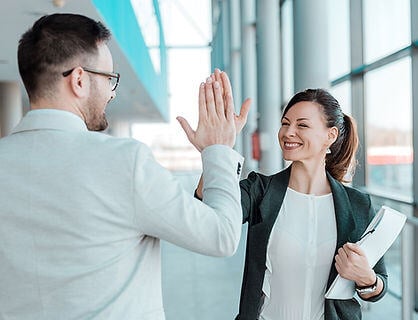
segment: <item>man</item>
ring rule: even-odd
[[[202,154],[204,182],[203,203],[186,193],[169,172],[156,163],[147,147],[134,139],[119,139],[98,132],[108,127],[104,108],[115,95],[120,75],[113,72],[112,56],[106,44],[111,34],[102,24],[84,16],[71,14],[54,14],[41,17],[20,39],[18,54],[19,70],[31,102],[31,109],[10,135],[0,140],[0,319],[128,319],[155,320],[164,319],[162,301],[160,267],[160,238],[202,254],[217,256],[233,255],[240,239],[241,221],[240,194],[238,183],[243,158],[232,149],[236,133],[230,87],[227,76],[222,74],[222,84],[209,78],[199,91],[199,125],[194,132],[184,118],[178,118],[191,142]]]

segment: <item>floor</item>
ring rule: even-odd
[[[238,251],[232,258],[214,258],[192,253],[167,243],[163,243],[162,249],[163,261],[163,294],[167,320],[233,320],[237,313],[239,300],[243,260],[245,250],[243,241],[241,241]],[[364,305],[363,320],[401,320],[401,301],[388,294],[382,300],[376,303],[369,303]],[[418,313],[415,314],[412,320],[418,320]]]

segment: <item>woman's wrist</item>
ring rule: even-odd
[[[203,197],[199,196],[198,191],[198,189],[195,189],[194,193],[194,197],[200,200],[202,200],[202,198]]]
[[[377,276],[375,272],[373,271],[369,276],[362,278],[358,281],[355,281],[356,285],[356,287],[365,287],[372,286],[377,280]]]

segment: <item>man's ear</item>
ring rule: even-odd
[[[82,98],[85,97],[89,95],[90,85],[89,76],[88,78],[87,72],[86,72],[80,67],[76,67],[70,75],[70,83],[69,83],[71,90],[75,96]]]

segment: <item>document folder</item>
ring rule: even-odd
[[[373,267],[390,247],[399,235],[406,221],[406,216],[403,214],[387,206],[382,206],[381,208],[372,220],[357,243],[363,250],[371,267]],[[356,282],[342,278],[339,274],[337,276],[326,293],[324,298],[331,299],[351,299],[355,293],[355,283]]]

